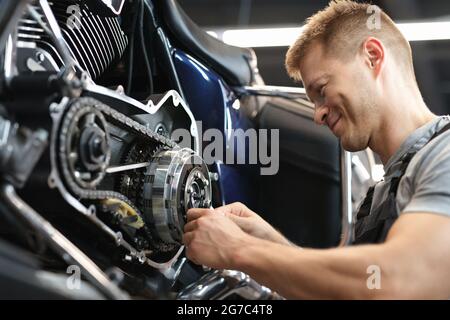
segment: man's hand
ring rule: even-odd
[[[232,268],[233,262],[232,260],[237,249],[251,243],[253,238],[244,232],[231,220],[223,214],[212,209],[190,209],[187,214],[187,223],[184,228],[183,242],[186,247],[186,256],[193,262],[217,269],[227,269]]]
[[[255,237],[266,240],[282,244],[289,245],[293,244],[288,240],[279,232],[274,228],[267,222],[256,213],[251,210],[243,204],[238,202],[236,202],[231,204],[216,208],[215,211],[224,215],[228,217],[233,221],[245,232]]]

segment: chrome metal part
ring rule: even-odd
[[[145,174],[144,199],[149,200],[144,202],[144,215],[150,215],[158,235],[161,240],[167,243],[181,244],[184,224],[186,220],[186,211],[190,208],[209,208],[211,203],[211,185],[208,168],[202,159],[192,150],[186,148],[181,149],[165,150],[155,155],[151,164]]]
[[[222,300],[235,295],[248,300],[283,300],[284,298],[277,293],[264,286],[261,285],[244,273],[239,271],[231,270],[214,270],[187,287],[178,294],[177,299],[184,300],[208,300],[213,299],[218,300]]]
[[[352,199],[352,192],[351,188],[352,176],[351,157],[351,153],[344,150],[341,145],[341,159],[340,163],[341,167],[341,182],[342,204],[342,212],[341,233],[341,237],[340,241],[339,246],[346,246],[352,243],[353,239],[353,232],[354,224],[353,220]]]

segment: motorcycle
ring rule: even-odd
[[[353,191],[371,181],[374,158],[368,151],[357,156],[343,151],[337,139],[326,129],[313,125],[313,108],[303,89],[267,86],[260,75],[254,50],[226,45],[197,26],[174,0],[160,1],[147,0],[117,1],[96,0],[18,1],[6,0],[1,3],[0,26],[1,64],[0,103],[0,296],[6,298],[128,299],[133,298],[168,299],[282,299],[278,294],[259,284],[242,272],[231,270],[211,270],[186,260],[181,238],[188,208],[211,208],[238,201],[257,211],[298,245],[321,248],[350,244],[354,209],[359,196]]]

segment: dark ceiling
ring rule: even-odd
[[[283,25],[301,25],[306,18],[327,5],[328,1],[324,0],[178,0],[184,9],[195,22],[206,29],[237,28],[246,28]],[[438,114],[445,114],[450,113],[450,40],[441,40],[439,41],[411,42],[412,46],[417,79],[425,100],[431,109]],[[434,0],[381,0],[371,2],[380,6],[396,21],[412,21],[436,19],[450,20],[450,1]],[[287,47],[268,47],[266,48],[256,48],[260,70],[267,84],[290,86],[295,85],[287,76],[284,70],[284,57]]]

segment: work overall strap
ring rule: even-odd
[[[408,153],[402,158],[402,162],[399,169],[399,175],[395,176],[391,180],[387,197],[378,207],[372,210],[373,197],[375,186],[370,187],[361,205],[357,214],[357,220],[355,226],[355,236],[353,244],[374,243],[379,243],[384,242],[391,227],[398,217],[399,213],[397,209],[396,196],[399,184],[401,179],[405,173],[411,160],[418,151]],[[424,146],[441,134],[450,129],[450,122],[433,135],[430,139]]]

